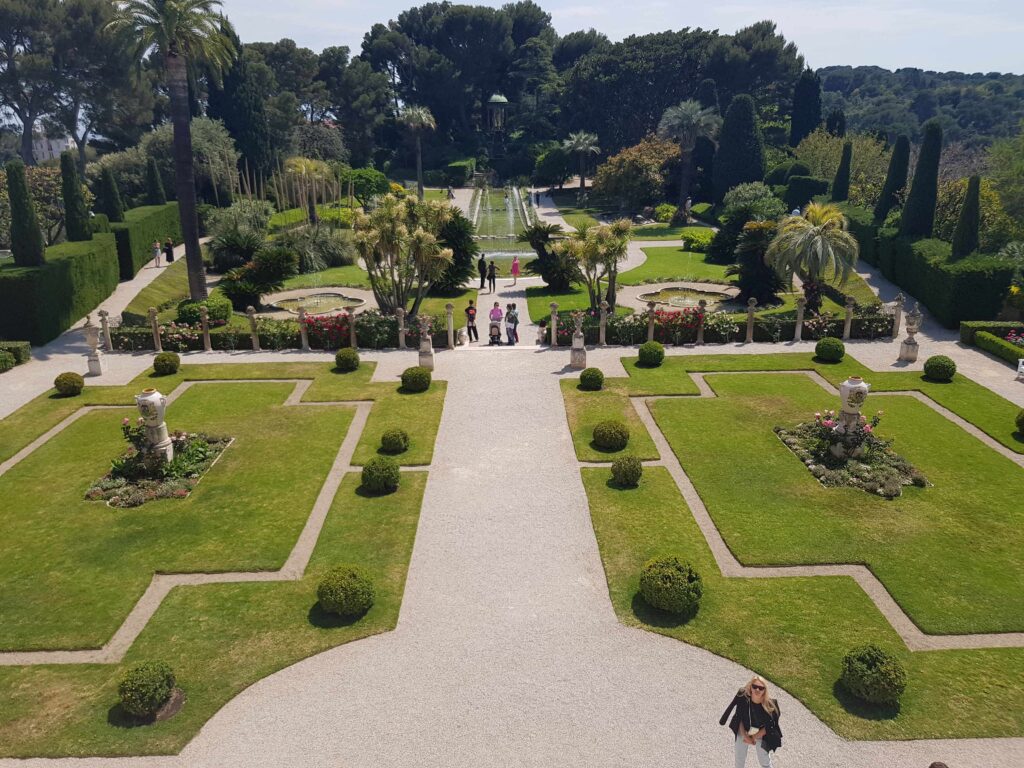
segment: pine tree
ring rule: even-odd
[[[952,239],[952,258],[959,259],[976,251],[979,247],[980,229],[980,176],[974,175],[969,178],[966,194]]]
[[[791,147],[795,147],[818,127],[822,120],[822,104],[820,79],[812,70],[808,69],[801,74],[796,83],[794,93],[789,142]]]
[[[60,158],[62,185],[62,195],[65,213],[65,225],[68,241],[87,241],[92,239],[93,235],[89,213],[85,200],[74,154],[70,151],[64,151]]]
[[[703,108],[711,108],[720,111],[716,81],[711,78],[705,78],[699,85],[696,94],[696,100],[700,103]]]
[[[939,122],[933,117],[923,125],[923,139],[909,194],[902,214],[900,234],[905,237],[928,238],[932,236],[937,198],[938,173],[942,147],[943,133]]]
[[[843,146],[840,163],[835,177],[833,182],[831,199],[835,202],[839,202],[846,201],[849,196],[849,191],[852,157],[852,142],[846,141]]]
[[[896,203],[898,194],[906,185],[909,166],[910,149],[909,138],[905,135],[900,135],[897,139],[891,154],[887,174],[881,194],[874,210],[874,221],[882,224]]]
[[[101,174],[96,202],[97,210],[108,217],[109,221],[114,223],[123,221],[124,208],[115,176],[109,167],[104,167]]]
[[[24,163],[19,160],[12,160],[6,164],[7,183],[11,217],[11,250],[16,265],[30,267],[43,265],[45,259],[45,243],[34,205],[27,186]]]
[[[715,201],[720,202],[728,191],[739,184],[761,180],[764,176],[764,148],[753,99],[748,95],[743,94],[734,97],[728,108],[720,134],[718,150],[714,158],[713,183]]]
[[[155,158],[151,157],[147,161],[146,176],[146,204],[153,206],[165,205],[167,201],[166,195],[159,169]]]
[[[829,134],[841,138],[845,137],[846,131],[846,116],[842,109],[836,108],[831,111],[826,120],[826,129]]]

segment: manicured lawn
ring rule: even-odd
[[[589,296],[585,287],[576,286],[565,292],[553,292],[545,285],[534,285],[526,288],[530,316],[535,322],[541,319],[549,317],[551,313],[550,304],[555,301],[559,306],[559,313],[577,310],[589,310],[590,306]],[[632,309],[621,306],[616,306],[616,315],[632,314]]]
[[[726,266],[705,262],[706,254],[686,251],[681,247],[650,247],[642,249],[648,258],[643,264],[620,274],[618,280],[621,285],[637,285],[678,280],[717,282],[727,285],[732,279],[726,277]]]
[[[854,580],[844,577],[762,579],[722,577],[702,535],[666,470],[647,466],[639,488],[625,491],[610,486],[608,469],[584,469],[583,476],[614,609],[623,624],[640,627],[698,645],[754,669],[793,694],[846,739],[901,739],[1020,736],[1024,719],[1024,682],[1017,671],[1024,660],[1024,648],[910,653]],[[897,654],[905,665],[910,681],[898,712],[858,704],[837,685],[842,657],[850,647],[867,642],[879,643]],[[704,597],[696,617],[681,624],[647,607],[638,593],[639,568],[653,555],[673,553],[692,563],[704,578]],[[736,457],[731,453],[718,456],[719,465],[728,464]],[[743,485],[759,476],[748,467]]]
[[[284,290],[303,288],[335,286],[336,287],[356,287],[369,289],[370,285],[366,271],[358,265],[350,265],[339,267],[334,267],[318,272],[298,275],[285,281]]]
[[[706,227],[690,225],[679,225],[675,226],[665,223],[656,223],[634,227],[633,236],[635,240],[675,240],[686,239],[692,232],[697,237],[701,237],[706,240],[711,234],[711,230]]]
[[[569,188],[561,190],[552,190],[552,198],[560,213],[570,227],[577,228],[581,226],[591,226],[599,223],[597,216],[602,212],[596,207],[578,207],[577,202],[577,188]]]
[[[582,461],[612,461],[620,455],[634,455],[643,460],[655,460],[659,458],[658,451],[625,392],[619,387],[609,387],[597,392],[586,392],[578,389],[578,379],[564,379],[560,382],[565,401],[567,417],[577,456]],[[593,430],[597,423],[610,419],[624,421],[630,431],[630,441],[622,451],[609,451],[595,447],[592,443]]]
[[[147,286],[138,293],[123,312],[142,318],[146,318],[150,307],[162,308],[175,305],[181,300],[189,296],[188,278],[185,260],[181,258],[168,266],[161,268],[161,274]]]
[[[446,316],[446,305],[450,303],[454,304],[455,326],[457,328],[464,323],[464,317],[463,311],[467,305],[469,300],[477,301],[477,287],[466,288],[453,295],[441,296],[426,296],[420,305],[420,311],[435,316]]]

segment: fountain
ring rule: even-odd
[[[723,308],[724,304],[734,299],[739,290],[731,286],[708,284],[700,289],[680,286],[666,287],[657,291],[640,294],[637,298],[639,301],[665,305],[675,309],[694,308],[698,307],[701,300],[705,301],[708,312]]]
[[[295,296],[287,296],[280,294],[268,298],[268,304],[278,309],[295,314],[301,309],[310,315],[326,314],[343,310],[349,310],[357,308],[365,304],[365,300],[347,296],[339,292],[329,291],[324,291],[318,293]]]

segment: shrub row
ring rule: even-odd
[[[976,335],[980,332],[984,331],[1003,338],[1012,330],[1018,333],[1024,332],[1024,323],[1016,321],[962,321],[960,325],[960,341],[967,344],[975,344]]]
[[[449,163],[446,167],[446,176],[448,184],[455,186],[464,186],[468,185],[476,171],[476,162],[474,158],[470,158]]]
[[[1010,342],[992,333],[982,331],[975,334],[973,341],[976,346],[1006,361],[1016,367],[1019,359],[1024,358],[1024,348]]]
[[[113,234],[97,234],[92,241],[66,242],[46,249],[46,263],[37,267],[22,267],[6,266],[0,269],[0,336],[13,339],[25,339],[35,345],[42,345],[52,340],[91,311],[111,294],[118,284],[119,272],[116,245]]]
[[[31,347],[28,341],[0,341],[0,351],[4,351],[8,353],[13,357],[14,365],[20,365],[28,362],[31,358]]]
[[[182,241],[177,202],[156,206],[143,206],[127,211],[124,215],[124,222],[109,225],[116,239],[121,280],[131,280],[145,264],[152,260],[152,245],[154,241],[164,242],[169,237],[176,245]]]

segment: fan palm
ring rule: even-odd
[[[675,141],[679,146],[681,160],[678,217],[685,218],[685,202],[689,196],[693,162],[693,153],[697,140],[703,138],[715,140],[722,121],[713,108],[705,108],[696,100],[686,100],[665,110],[659,123],[657,132],[660,137]]]
[[[585,179],[587,164],[590,155],[595,155],[600,153],[597,134],[582,131],[569,134],[568,138],[563,143],[563,148],[567,151],[577,155],[580,167],[580,193],[585,192]]]
[[[188,74],[189,60],[204,62],[214,74],[223,72],[237,55],[233,43],[222,30],[223,17],[220,12],[221,0],[115,0],[116,13],[108,27],[132,40],[134,57],[139,64],[152,53],[163,62],[171,107],[175,169],[175,188],[186,255],[190,295],[193,300],[203,300],[207,294],[198,227],[193,156],[190,124],[191,114],[189,100]]]
[[[799,274],[802,280],[808,310],[816,314],[821,308],[821,281],[838,279],[840,285],[846,282],[853,269],[859,254],[858,242],[847,230],[847,219],[835,205],[810,203],[802,215],[793,215],[783,218],[779,225],[778,232],[766,251],[766,259],[784,279],[791,280],[793,276]]]
[[[417,182],[417,194],[420,201],[424,200],[424,192],[421,136],[426,131],[436,129],[436,122],[434,117],[427,107],[419,106],[408,106],[402,112],[400,118],[401,122],[413,135],[415,139]]]

